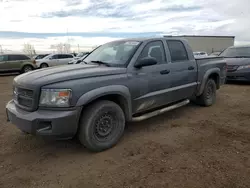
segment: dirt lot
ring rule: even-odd
[[[157,188],[164,187],[188,187],[192,188],[199,187],[250,187],[250,85],[225,85],[218,93],[217,103],[212,107],[207,108],[190,105],[140,123],[128,124],[123,138],[116,147],[101,153],[90,153],[75,141],[50,141],[28,135],[24,135],[12,124],[6,123],[5,110],[5,104],[11,97],[11,85],[13,77],[0,77],[0,187],[23,187],[27,188],[42,187],[77,187],[81,188],[86,187],[153,187]]]

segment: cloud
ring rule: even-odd
[[[80,5],[84,2],[81,0],[65,0],[66,4],[66,6],[73,6]]]
[[[237,0],[239,1],[227,0],[208,1],[202,0],[105,0],[36,0],[2,0],[0,3],[0,16],[1,20],[0,29],[0,44],[6,48],[10,48],[21,49],[23,43],[29,41],[40,49],[46,49],[55,41],[67,42],[68,38],[71,38],[72,45],[76,45],[89,46],[92,40],[93,45],[120,38],[144,36],[157,36],[165,34],[170,35],[200,35],[235,35],[238,43],[250,43],[250,35],[248,31],[250,30],[250,25],[249,21],[250,15],[248,0]]]

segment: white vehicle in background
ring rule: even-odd
[[[75,59],[77,58],[75,58],[67,63],[70,64],[78,64],[82,62],[88,54],[83,55],[82,57]]]
[[[81,52],[77,54],[78,55],[74,57],[74,60],[77,60],[83,57],[87,57],[85,56],[89,54],[89,52]]]
[[[193,52],[195,58],[203,58],[208,56],[209,55],[205,52],[203,51],[199,51],[197,52]]]
[[[36,64],[38,68],[44,68],[54,66],[63,65],[67,65],[72,59],[73,61],[74,56],[71,54],[51,54],[42,59],[36,60]]]
[[[212,57],[216,57],[220,55],[222,53],[220,52],[213,52],[208,56]]]

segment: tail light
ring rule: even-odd
[[[36,64],[36,61],[34,60],[31,62],[34,64]]]

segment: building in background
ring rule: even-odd
[[[190,35],[182,35],[178,36],[166,35],[163,37],[169,37],[186,39],[189,43],[193,50],[194,51],[204,51],[210,54],[214,52],[220,52],[229,47],[234,45],[235,36],[208,36]]]

